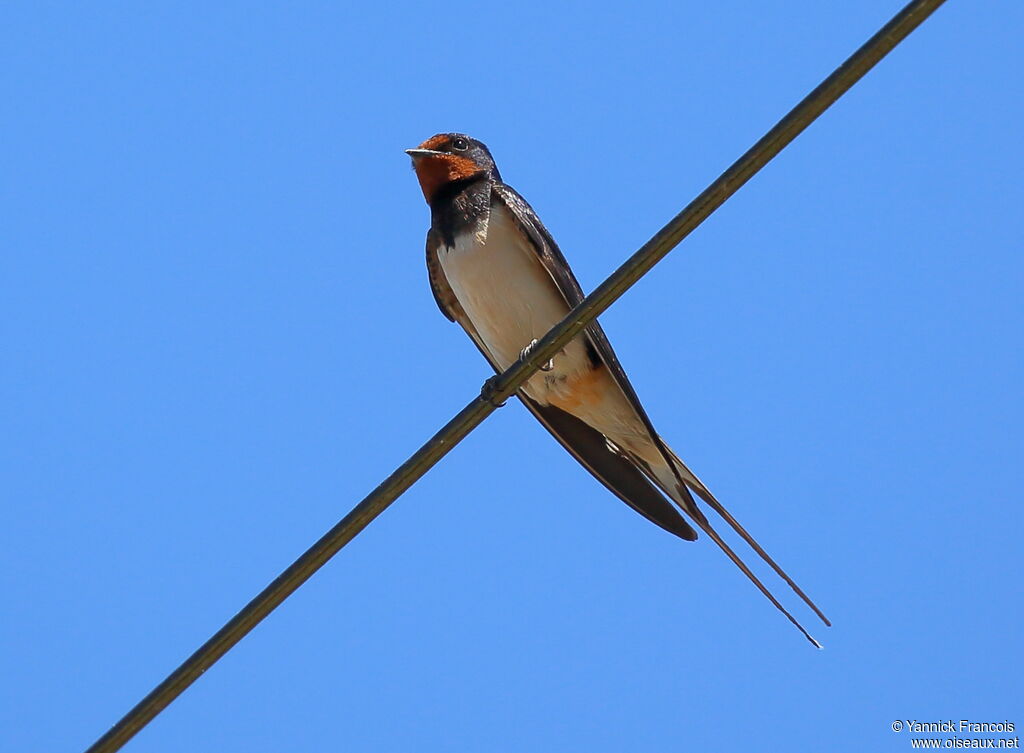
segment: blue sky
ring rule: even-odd
[[[0,746],[7,750],[83,750],[474,395],[489,370],[469,341],[434,308],[422,261],[428,214],[403,150],[438,131],[463,130],[489,143],[505,178],[532,202],[590,290],[895,12],[901,3],[729,2],[718,3],[389,5],[188,3],[7,3],[0,12],[3,92],[0,425],[0,579]],[[426,751],[909,750],[909,735],[891,732],[893,719],[1023,721],[1021,668],[1021,262],[1023,5],[950,2],[601,318],[659,431],[835,621],[825,630],[776,579],[769,581],[827,647],[815,652],[705,539],[688,545],[644,522],[581,470],[516,403],[498,412],[130,744],[131,751]]]

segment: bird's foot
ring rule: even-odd
[[[500,375],[495,375],[488,378],[484,383],[481,389],[481,398],[498,408],[505,406],[507,400],[503,401],[499,403],[494,401],[494,396],[497,390],[497,382]]]
[[[520,358],[524,360],[528,358],[539,341],[534,339],[520,352]],[[539,366],[539,371],[548,372],[553,369],[553,357],[543,364]]]

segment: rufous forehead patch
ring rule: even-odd
[[[448,134],[438,134],[428,139],[421,144],[420,144],[418,148],[423,149],[437,150],[444,146],[448,140]]]

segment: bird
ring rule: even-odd
[[[426,265],[432,293],[441,312],[465,331],[497,374],[529,354],[538,341],[584,299],[583,291],[559,247],[526,199],[504,182],[487,145],[462,133],[439,133],[407,151],[432,217],[426,240]],[[719,515],[762,558],[829,627],[829,619],[714,496],[657,433],[601,326],[595,321],[534,373],[515,393],[522,403],[570,454],[601,483],[642,516],[681,539],[692,542],[699,536],[694,526],[704,532],[789,621],[818,649],[821,645],[782,604],[723,539],[697,504],[694,494]]]

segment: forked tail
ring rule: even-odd
[[[671,450],[662,439],[661,444],[672,463],[652,469],[652,479],[718,546],[779,611],[783,613],[817,649],[822,647],[754,574],[746,564],[721,537],[698,507],[691,493],[690,488],[736,531],[767,564],[771,567],[816,614],[827,627],[832,625],[819,608],[712,494],[707,488]]]

